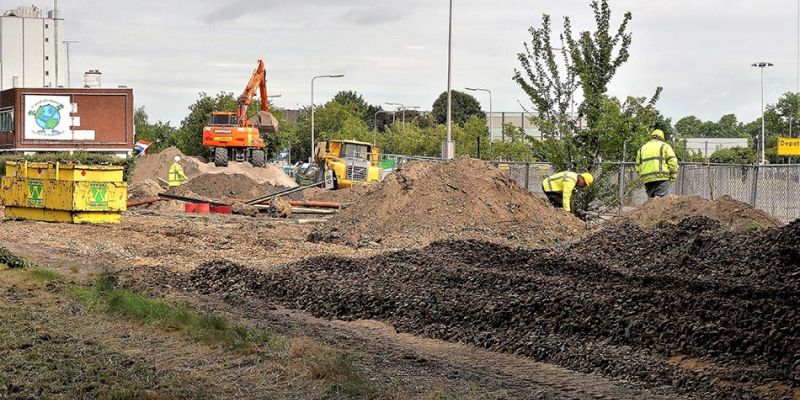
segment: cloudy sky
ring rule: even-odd
[[[315,95],[319,104],[340,90],[356,90],[372,103],[397,102],[429,109],[436,96],[446,89],[447,31],[447,0],[218,0],[214,1],[182,0],[61,0],[59,5],[66,20],[67,39],[80,41],[71,48],[73,81],[86,69],[101,69],[105,84],[134,87],[137,105],[145,106],[151,117],[178,124],[199,92],[240,91],[259,57],[267,62],[270,93],[283,95],[275,101],[279,107],[293,108],[310,103],[310,80],[313,75],[343,73],[347,77],[334,80],[317,80]],[[633,13],[632,31],[634,36],[631,59],[619,72],[609,88],[613,95],[649,96],[657,85],[665,88],[659,107],[674,121],[688,114],[715,120],[725,113],[735,113],[741,120],[750,121],[760,113],[760,73],[749,65],[761,59],[776,63],[766,74],[766,97],[768,102],[797,87],[797,0],[611,0],[617,22],[626,9]],[[511,79],[523,42],[529,40],[528,27],[539,24],[542,13],[549,13],[558,24],[565,15],[573,18],[574,31],[594,28],[588,0],[454,0],[453,79],[455,89],[473,85],[493,90],[494,111],[521,111],[517,99],[528,107],[530,103]],[[21,0],[0,0],[3,10],[20,6]],[[28,0],[43,8],[52,8],[52,2]],[[488,110],[488,98],[479,94],[479,98]]]

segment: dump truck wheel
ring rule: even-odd
[[[216,147],[214,151],[213,157],[215,166],[220,167],[228,167],[228,149],[219,147]]]
[[[251,163],[253,167],[255,167],[260,168],[265,166],[265,152],[262,150],[252,150],[251,153]]]

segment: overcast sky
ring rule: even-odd
[[[61,0],[59,5],[66,20],[66,39],[80,41],[71,48],[73,81],[80,80],[83,70],[101,69],[105,85],[125,85],[134,88],[137,106],[145,106],[152,119],[178,124],[200,92],[241,91],[259,57],[267,62],[270,93],[283,95],[274,101],[281,108],[293,108],[310,103],[310,80],[313,75],[343,73],[346,78],[316,81],[316,103],[323,103],[340,90],[356,90],[370,103],[397,102],[429,109],[437,95],[446,89],[447,57],[447,0],[218,0],[214,1],[166,0]],[[760,76],[751,63],[764,59],[776,64],[766,74],[766,100],[773,103],[781,93],[797,89],[797,0],[611,0],[616,23],[628,9],[633,13],[631,57],[609,86],[612,96],[650,96],[657,85],[665,88],[659,108],[674,121],[688,114],[714,120],[727,113],[735,113],[741,120],[750,121],[760,114]],[[453,89],[476,86],[493,90],[494,111],[521,111],[517,99],[530,108],[530,103],[511,78],[523,43],[529,40],[528,27],[539,24],[543,13],[551,14],[559,31],[563,16],[572,16],[574,31],[594,29],[589,0],[454,0]],[[42,8],[52,8],[52,2],[11,0],[0,0],[5,10],[31,1]],[[478,98],[488,111],[488,95],[477,94]]]

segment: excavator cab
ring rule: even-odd
[[[238,126],[238,118],[236,113],[232,112],[212,112],[211,122],[210,122],[209,126]]]

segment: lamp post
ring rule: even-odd
[[[311,152],[309,158],[309,162],[313,162],[314,153],[315,145],[315,135],[314,106],[314,81],[319,78],[340,78],[345,76],[342,74],[338,74],[336,75],[322,75],[314,76],[311,81]]]
[[[490,90],[482,88],[471,88],[467,87],[466,90],[475,91],[480,91],[487,92],[489,95],[489,122],[490,138],[490,142],[493,138],[493,131],[492,108],[492,93]]]
[[[70,54],[70,44],[74,43],[78,43],[78,41],[63,41],[63,42],[66,46],[67,69],[67,88],[71,87],[71,75]],[[58,86],[58,82],[56,82],[56,86]]]
[[[447,136],[446,140],[442,145],[442,158],[451,159],[454,157],[455,145],[452,140],[452,93],[451,89],[452,77],[452,18],[453,2],[450,0],[449,5],[448,42],[448,56],[447,89],[447,113],[446,126]]]
[[[774,64],[767,62],[755,62],[751,66],[759,68],[761,73],[761,103],[762,119],[761,123],[762,127],[761,132],[760,145],[761,149],[760,154],[761,158],[760,162],[761,166],[766,164],[765,153],[765,122],[764,115],[765,117],[764,106],[764,72],[765,68],[774,66]]]

